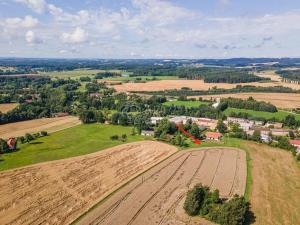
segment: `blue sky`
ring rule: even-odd
[[[120,0],[29,0],[0,0],[0,56],[19,57],[48,57],[71,58],[218,58],[241,57],[300,57],[300,0],[172,0]]]

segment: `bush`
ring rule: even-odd
[[[41,136],[48,136],[48,135],[47,131],[42,131],[40,132]]]
[[[112,135],[110,138],[112,141],[119,140],[119,136],[117,135]]]
[[[249,212],[249,205],[244,198],[236,195],[228,201],[223,201],[219,198],[219,194],[218,190],[211,192],[208,187],[197,184],[194,188],[187,193],[186,199],[184,203],[184,208],[187,214],[191,216],[199,215],[204,216],[214,222],[223,225],[242,225],[245,221],[246,214]]]

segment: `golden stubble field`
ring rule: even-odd
[[[166,225],[191,224],[199,224],[199,218],[192,219],[186,215],[183,209],[183,205],[187,191],[197,183],[202,183],[209,186],[213,189],[219,189],[221,197],[230,197],[236,194],[243,195],[245,190],[247,169],[246,168],[246,156],[245,152],[237,149],[229,148],[203,148],[196,150],[179,152],[137,178],[124,187],[80,220],[77,224],[130,225],[139,225],[144,224],[151,225],[162,224]],[[204,224],[211,224],[200,219]]]
[[[214,100],[218,98],[226,98],[230,97],[242,99],[247,99],[252,96],[255,100],[269,102],[280,108],[290,109],[295,108],[300,108],[300,94],[290,93],[259,93],[253,92],[251,93],[236,93],[230,94],[212,95],[194,96],[190,96],[187,98],[194,98],[198,99],[200,97],[204,99],[209,100],[213,99]]]
[[[281,82],[271,82],[261,83],[257,82],[249,83],[239,83],[235,84],[221,83],[206,83],[201,80],[162,80],[158,81],[152,81],[144,83],[125,83],[118,85],[111,86],[116,89],[117,92],[122,92],[145,91],[160,91],[174,89],[180,89],[184,87],[190,88],[194,90],[207,90],[215,87],[219,88],[230,89],[234,88],[238,85],[244,86],[249,85],[264,87],[269,87],[280,86],[289,87],[296,90],[300,90],[300,85]]]
[[[144,141],[122,145],[88,155],[62,160],[39,164],[0,173],[0,224],[5,225],[65,224],[69,224],[87,210],[101,200],[132,178],[146,170],[177,151],[177,148],[163,143],[150,141]],[[127,205],[128,209],[132,206]]]
[[[4,139],[12,137],[17,137],[25,135],[27,133],[33,133],[42,131],[46,131],[50,133],[54,132],[75,126],[82,123],[81,122],[78,118],[79,117],[69,116],[64,116],[66,117],[45,118],[25,121],[5,124],[4,125],[0,125],[0,138],[4,138]]]
[[[254,142],[245,142],[246,145],[252,159],[252,178],[253,176],[250,197],[251,205],[251,209],[254,213],[255,219],[254,225],[293,225],[300,224],[300,206],[299,202],[300,196],[300,168],[292,157],[291,153],[283,150],[272,148],[266,145],[253,143]]]
[[[18,106],[18,103],[2,103],[4,104],[0,104],[0,112],[4,113],[8,113],[6,112],[10,111]]]

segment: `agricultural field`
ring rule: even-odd
[[[0,167],[0,171],[20,167],[37,163],[66,158],[83,155],[91,153],[128,142],[144,140],[144,137],[139,135],[131,136],[132,127],[128,127],[108,125],[98,124],[83,124],[53,133],[46,137],[43,137],[29,143],[19,145],[20,150],[9,154],[5,154],[1,156]],[[122,136],[120,135],[125,134],[128,136],[126,142],[121,141],[111,141],[109,136],[116,135]]]
[[[225,110],[225,115],[228,116],[229,116],[231,112],[239,113],[239,112],[243,113],[247,113],[252,116],[255,117],[259,117],[267,119],[277,118],[275,119],[281,120],[285,119],[286,116],[291,115],[295,116],[296,120],[300,120],[300,114],[291,113],[286,111],[279,110],[279,111],[274,113],[270,112],[258,111],[243,109],[229,108]]]
[[[208,105],[209,103],[210,102],[198,101],[167,101],[169,102],[165,102],[164,105],[169,106],[173,106],[171,105],[178,106],[184,106],[189,108],[194,107],[199,107],[201,105]]]
[[[35,224],[69,224],[88,209],[133,178],[144,171],[152,167],[177,151],[175,147],[158,142],[148,141],[131,143],[118,146],[99,152],[84,156],[44,163],[0,173],[0,224],[28,225]]]
[[[239,93],[227,94],[213,95],[193,96],[187,97],[190,98],[197,98],[201,97],[206,100],[209,100],[219,98],[226,98],[230,97],[243,99],[247,99],[252,96],[255,100],[260,101],[270,102],[271,104],[275,105],[279,108],[285,109],[300,108],[300,94],[290,93],[258,93],[252,92],[254,93]]]
[[[38,119],[19,122],[5,124],[0,126],[0,138],[2,138],[6,139],[12,137],[17,137],[25,135],[27,133],[34,133],[42,131],[46,131],[50,133],[51,133],[71,127],[78,125],[81,123],[78,117],[70,116],[64,116],[66,117],[46,118]]]
[[[252,182],[250,195],[251,209],[254,213],[255,219],[254,225],[294,225],[299,224],[300,212],[300,206],[299,202],[300,196],[300,169],[290,153],[286,151],[272,148],[266,145],[254,143],[255,142],[244,142],[244,146],[249,150],[253,169],[252,170]]]
[[[213,189],[219,189],[221,197],[229,197],[235,194],[243,195],[246,187],[246,177],[247,173],[246,164],[246,156],[245,152],[237,149],[229,148],[204,148],[195,150],[179,152],[145,173],[131,182],[98,206],[79,221],[78,224],[107,224],[111,225],[134,224],[138,225],[143,224],[151,225],[158,224],[191,224],[191,219],[185,213],[183,208],[186,192],[197,183],[202,183],[209,186]]]
[[[18,106],[18,103],[2,103],[4,104],[0,104],[0,112],[4,113],[8,113],[6,112],[10,111]]]
[[[63,71],[45,72],[41,72],[40,75],[44,75],[49,76],[55,78],[55,77],[62,78],[79,78],[82,76],[90,76],[91,78],[93,77],[98,73],[106,72],[103,70],[95,70],[83,69],[79,69],[77,70]],[[114,70],[110,72],[119,72],[118,70]]]
[[[296,90],[300,90],[300,85],[288,83],[271,81],[272,82],[268,82],[262,83],[264,82],[241,83],[232,84],[226,83],[206,83],[202,80],[162,80],[158,81],[150,81],[146,83],[125,83],[113,86],[118,92],[122,92],[145,91],[159,91],[175,89],[180,89],[184,87],[190,88],[194,90],[207,90],[215,87],[219,88],[230,89],[234,88],[238,85],[244,86],[251,85],[261,87],[269,87],[280,86],[289,87]]]
[[[102,80],[109,81],[136,81],[134,80],[139,79],[143,81],[151,81],[152,79],[161,80],[177,80],[180,78],[177,76],[140,76],[128,77],[124,76],[126,77],[117,77],[105,78]]]

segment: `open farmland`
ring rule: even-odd
[[[166,102],[162,105],[170,106],[174,105],[175,106],[184,106],[189,108],[194,107],[199,107],[201,105],[208,105],[209,103],[210,102],[198,101],[169,101],[167,102]]]
[[[193,96],[188,97],[191,98],[197,98],[202,97],[202,98],[207,100],[219,98],[226,98],[230,97],[243,99],[247,99],[252,96],[255,100],[269,102],[275,105],[280,108],[284,108],[288,109],[295,108],[300,108],[300,94],[290,93],[257,93],[253,92],[255,93],[239,93],[227,94],[213,95]]]
[[[139,225],[144,224],[150,225],[159,224],[169,225],[186,224],[192,224],[193,220],[186,216],[183,209],[183,204],[187,190],[199,182],[209,186],[213,189],[219,189],[221,197],[229,197],[235,194],[243,195],[245,190],[246,182],[246,156],[245,152],[231,148],[204,148],[200,150],[186,151],[179,152],[137,178],[121,189],[89,213],[78,222],[80,224],[95,224],[124,225],[135,224]]]
[[[237,113],[246,113],[253,117],[258,117],[262,118],[269,119],[275,118],[279,120],[284,120],[286,116],[291,115],[295,116],[296,120],[300,120],[300,114],[291,113],[286,111],[283,111],[279,110],[279,111],[274,113],[270,112],[258,111],[244,109],[228,108],[224,111],[226,116],[230,116],[230,115],[232,112]]]
[[[51,162],[0,173],[0,224],[22,225],[27,224],[68,224],[106,196],[140,173],[153,166],[170,155],[176,152],[176,148],[172,146],[158,142],[144,141],[119,146],[96,153],[84,156]]]
[[[8,113],[6,112],[10,111],[18,106],[18,103],[2,103],[4,104],[0,104],[0,112],[4,113]]]
[[[126,83],[112,86],[119,92],[123,92],[144,91],[160,91],[174,89],[180,89],[184,87],[190,88],[194,90],[207,90],[214,87],[228,89],[234,88],[238,85],[244,86],[251,85],[261,87],[269,87],[280,86],[289,87],[296,90],[300,90],[300,85],[288,83],[280,82],[273,81],[264,83],[263,82],[241,83],[232,84],[226,83],[206,83],[202,80],[162,80],[158,81],[150,81],[146,83]]]
[[[46,72],[42,72],[39,74],[49,76],[55,78],[53,77],[64,78],[79,78],[82,76],[88,76],[92,77],[96,75],[98,73],[102,73],[106,71],[104,70],[95,70],[83,69],[80,69],[76,70],[60,71]],[[119,70],[113,70],[109,72],[119,72]]]
[[[49,118],[45,118],[25,121],[5,124],[0,126],[0,138],[4,138],[4,139],[12,137],[16,137],[25,135],[27,133],[33,133],[42,131],[46,131],[50,133],[54,132],[71,127],[75,126],[81,123],[79,119],[77,117],[71,116],[64,116],[66,117]]]
[[[37,163],[83,155],[84,155],[125,143],[125,141],[120,140],[116,141],[111,141],[110,136],[115,135],[120,135],[126,134],[127,138],[126,143],[143,140],[146,139],[140,135],[131,136],[132,127],[97,124],[82,124],[53,133],[48,136],[39,138],[32,142],[18,145],[19,150],[11,153],[2,155],[0,162],[0,171],[16,168]]]

